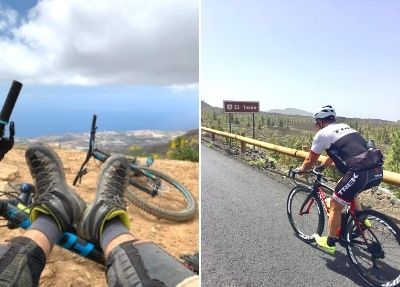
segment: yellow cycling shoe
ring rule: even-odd
[[[372,223],[369,219],[365,219],[363,222],[365,226],[365,227],[370,228],[372,227]]]
[[[321,236],[317,234],[314,234],[314,237],[317,244],[320,247],[328,253],[332,255],[334,254],[336,250],[336,245],[330,246],[327,244],[328,238],[327,236]]]

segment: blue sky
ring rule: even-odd
[[[153,86],[132,86],[128,85],[104,86],[86,86],[24,85],[12,115],[12,119],[15,123],[17,137],[31,137],[43,135],[53,135],[71,132],[85,132],[89,130],[93,113],[98,115],[98,126],[100,130],[113,130],[117,131],[136,130],[174,130],[185,131],[198,127],[198,88],[188,89],[182,92],[169,87]],[[9,85],[0,85],[0,95],[7,95]]]
[[[26,14],[30,8],[34,7],[37,4],[38,0],[1,0],[0,2],[4,5],[18,11],[19,13]]]
[[[313,112],[316,108],[328,104],[334,105],[339,116],[367,118],[379,118],[389,120],[400,120],[400,36],[400,1],[393,1],[257,1],[235,1],[222,0],[218,1],[204,0],[202,6],[200,98],[213,105],[222,107],[222,100],[251,100],[260,101],[262,111],[277,108],[298,108]]]
[[[23,1],[0,0],[0,97],[4,98],[13,79],[24,84],[12,117],[16,123],[18,136],[31,136],[69,132],[86,131],[93,113],[98,113],[101,126],[105,129],[121,130],[140,129],[186,130],[198,127],[198,80],[199,30],[198,17],[199,6],[197,0],[145,1],[105,0],[101,1],[59,0]]]

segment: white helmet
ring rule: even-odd
[[[314,120],[318,119],[322,119],[326,118],[330,116],[333,116],[333,120],[336,116],[336,113],[334,108],[330,105],[325,105],[327,106],[324,106],[316,112],[313,118],[314,118]]]

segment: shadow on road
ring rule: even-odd
[[[310,247],[321,252],[322,254],[326,254],[326,256],[320,256],[326,263],[326,267],[342,276],[346,277],[351,280],[352,280],[355,285],[360,286],[370,286],[360,277],[355,269],[350,265],[349,260],[346,253],[343,253],[339,251],[336,251],[335,255],[330,255],[322,250],[317,246],[313,243],[305,243]]]
[[[370,286],[359,276],[357,272],[353,267],[354,266],[350,266],[349,260],[346,254],[337,251],[334,256],[332,256],[329,258],[325,257],[323,258],[326,262],[326,267],[331,270],[339,274],[348,278],[353,281],[353,283],[359,286]],[[314,247],[317,248],[318,250],[318,247]]]

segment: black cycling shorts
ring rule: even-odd
[[[383,170],[381,166],[375,168],[364,170],[355,171],[349,170],[338,183],[335,189],[333,197],[335,200],[344,205],[349,205],[360,192],[378,185],[382,182],[383,176]]]

